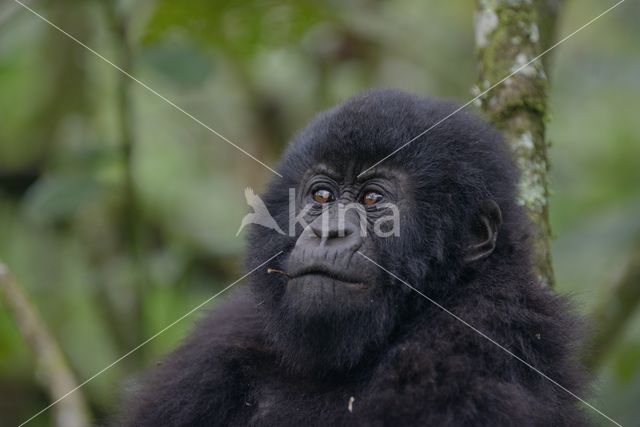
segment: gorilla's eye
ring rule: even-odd
[[[320,188],[313,191],[313,197],[314,201],[320,204],[322,204],[330,202],[334,200],[335,198],[332,192],[329,190],[322,188]]]
[[[370,206],[374,205],[380,201],[383,197],[381,194],[375,191],[368,191],[362,196],[361,203],[365,205]]]

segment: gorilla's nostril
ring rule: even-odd
[[[361,239],[358,232],[360,228],[359,225],[359,218],[352,216],[349,217],[339,216],[328,217],[320,216],[313,221],[309,226],[310,233],[306,233],[317,243],[324,244],[340,245],[344,244],[352,245]]]
[[[359,227],[351,221],[348,221],[343,224],[338,224],[337,221],[322,224],[322,221],[315,220],[309,227],[311,232],[302,234],[295,245],[302,248],[319,249],[326,251],[326,255],[333,256],[333,252],[354,251],[358,250],[362,244],[362,238],[359,232]]]

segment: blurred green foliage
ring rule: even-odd
[[[157,41],[172,33],[182,34],[197,43],[237,57],[250,58],[262,50],[277,47],[294,45],[313,26],[328,21],[333,15],[331,6],[309,0],[297,1],[274,1],[256,0],[239,2],[230,0],[217,1],[215,5],[205,0],[192,0],[185,2],[177,2],[169,0],[160,0],[156,4],[141,42],[146,43]]]
[[[240,276],[243,239],[235,236],[245,210],[243,188],[263,189],[271,173],[139,85],[130,85],[134,149],[131,165],[140,212],[142,259],[131,258],[126,230],[122,130],[117,94],[124,78],[120,73],[13,2],[0,2],[0,258],[11,267],[61,344],[80,380],[86,379],[137,344],[140,337],[150,336]],[[118,28],[127,28],[135,76],[265,162],[273,166],[288,138],[318,111],[372,86],[389,86],[467,102],[475,76],[472,2],[372,1],[341,2],[160,0],[118,2],[114,21],[103,1],[34,1],[36,10],[117,64],[126,54]],[[551,212],[555,237],[553,252],[559,292],[572,295],[579,311],[586,314],[605,297],[622,272],[634,237],[640,232],[640,126],[637,118],[640,66],[640,5],[628,2],[553,51],[548,135],[552,143]],[[48,404],[47,398],[38,385],[33,359],[4,309],[0,313],[0,425],[19,423]],[[599,373],[592,404],[625,425],[633,425],[640,413],[640,320],[636,314]],[[104,416],[125,381],[178,343],[199,313],[168,330],[135,355],[110,369],[83,388],[98,419]],[[573,31],[606,8],[599,0],[569,1],[561,19],[560,34]],[[30,425],[50,425],[47,412]],[[141,323],[132,314],[136,305],[142,306]]]

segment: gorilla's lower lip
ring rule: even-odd
[[[343,283],[349,286],[364,288],[369,287],[364,284],[362,280],[359,280],[355,278],[322,269],[304,269],[296,274],[290,276],[290,279],[296,279],[304,277],[316,277],[324,279],[328,279],[339,282]]]
[[[339,270],[323,262],[314,263],[302,264],[293,264],[288,267],[288,272],[291,278],[294,278],[306,275],[320,275],[329,277],[337,280],[351,282],[356,281],[350,272],[346,272],[344,268]]]

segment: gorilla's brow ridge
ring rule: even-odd
[[[390,180],[396,180],[403,177],[398,172],[397,168],[392,169],[384,167],[386,168],[370,168],[361,173],[356,176],[356,182],[360,183],[373,178],[384,178]]]
[[[308,179],[310,175],[317,174],[322,174],[326,175],[335,180],[338,180],[340,177],[340,173],[339,173],[328,165],[324,163],[321,163],[311,168],[310,168],[305,176],[305,179]]]

